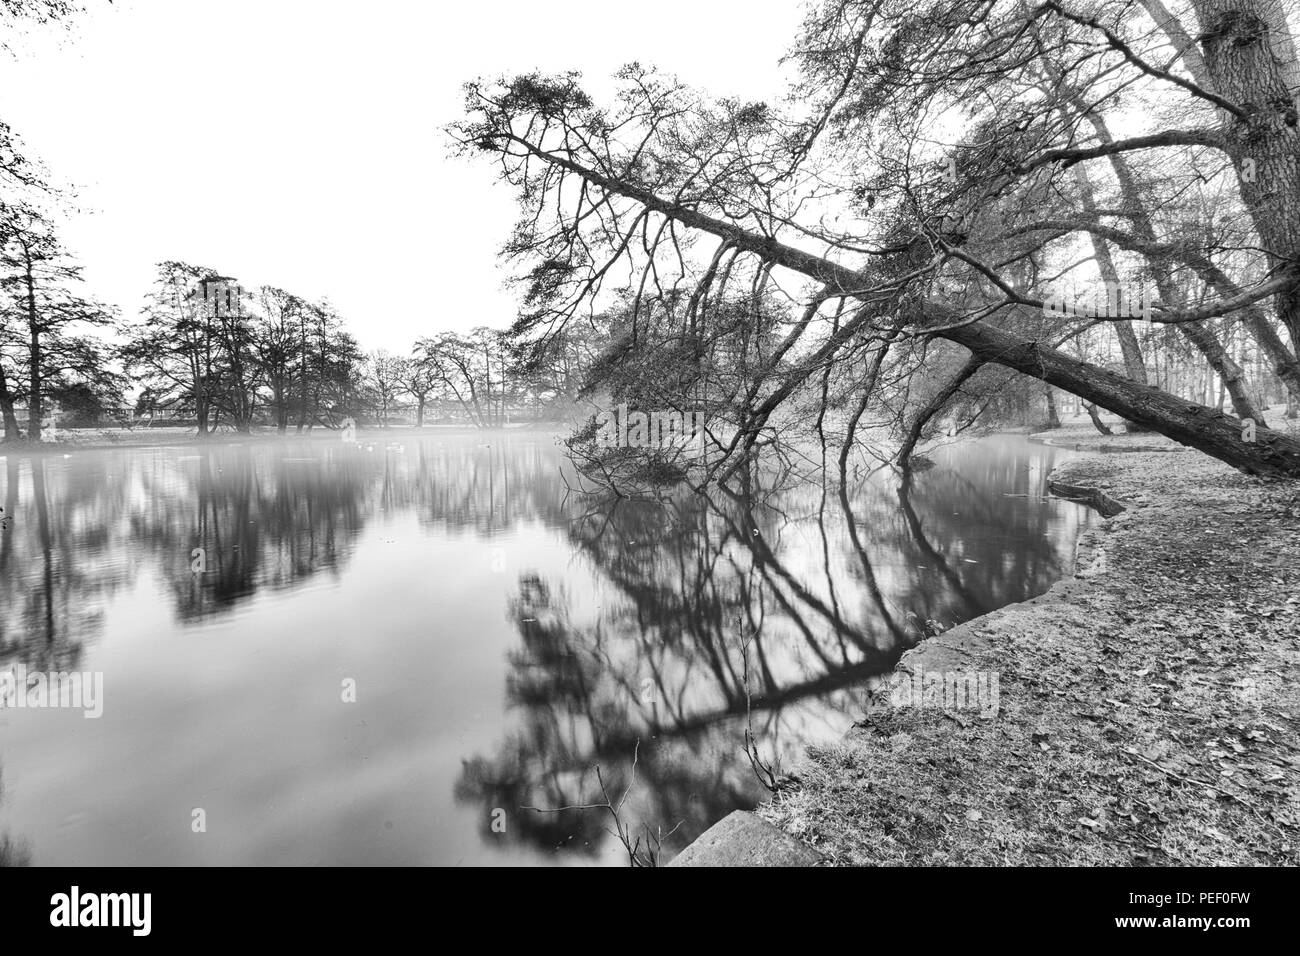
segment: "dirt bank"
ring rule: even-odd
[[[1068,462],[1052,476],[1064,486],[1098,492],[1126,507],[1080,539],[1076,573],[1039,598],[994,612],[928,641],[904,657],[903,671],[997,674],[997,712],[936,702],[914,706],[895,692],[865,716],[841,744],[812,751],[791,782],[759,813],[839,864],[1040,865],[1297,864],[1300,828],[1300,485],[1247,478],[1197,452],[1100,454]]]

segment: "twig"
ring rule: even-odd
[[[614,829],[604,828],[621,842],[628,855],[630,865],[634,867],[657,867],[662,850],[663,840],[673,835],[681,826],[684,821],[680,821],[665,835],[660,827],[653,834],[645,823],[639,824],[643,833],[633,838],[632,827],[622,820],[621,810],[636,781],[636,770],[639,759],[639,738],[635,744],[629,782],[616,804],[611,798],[600,767],[596,766],[596,775],[605,802],[549,808],[521,805],[520,809],[543,813],[557,813],[569,810],[607,810],[614,822]]]
[[[752,726],[752,696],[750,688],[748,650],[750,640],[738,616],[738,623],[742,636],[741,646],[742,650],[742,680],[744,685],[746,702],[746,724],[744,734],[744,750],[753,771],[761,784],[772,793],[776,793],[778,789],[776,773],[772,765],[763,760],[759,752]]]
[[[1262,815],[1253,803],[1238,795],[1230,792],[1198,778],[1186,777],[1180,775],[1161,766],[1130,748],[1123,748],[1123,752],[1139,759],[1167,775],[1188,784],[1196,784],[1219,793],[1228,798],[1237,802],[1245,807],[1263,823],[1271,827],[1284,837],[1288,836],[1277,824]]]

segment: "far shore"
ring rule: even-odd
[[[0,457],[10,454],[28,456],[130,447],[212,446],[289,441],[313,441],[336,443],[342,441],[342,430],[320,426],[299,432],[293,428],[281,433],[273,427],[260,426],[247,434],[224,428],[200,437],[192,427],[58,429],[54,439],[34,443],[23,440],[0,441]],[[414,437],[476,435],[484,436],[555,432],[566,427],[565,422],[528,422],[484,429],[467,424],[431,424],[420,426],[356,427],[357,438],[367,442],[400,440]]]

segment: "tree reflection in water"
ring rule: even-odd
[[[789,769],[807,745],[834,739],[865,709],[870,679],[889,671],[931,620],[947,626],[1040,593],[1061,575],[1086,514],[1072,504],[1028,504],[1045,495],[1045,472],[1030,455],[1004,456],[985,450],[961,453],[960,471],[937,467],[901,490],[880,478],[849,490],[802,486],[759,490],[760,482],[748,475],[738,490],[676,495],[663,502],[597,501],[569,521],[569,538],[613,589],[597,612],[577,619],[564,592],[538,573],[521,577],[511,608],[521,645],[509,658],[508,700],[519,715],[518,727],[493,754],[469,759],[457,787],[458,798],[491,807],[576,807],[601,802],[595,767],[615,794],[632,787],[625,811],[632,820],[664,833],[678,827],[665,848],[673,852],[732,809],[754,806],[765,794],[744,752],[744,728],[751,723],[764,759]],[[569,846],[599,853],[605,821],[599,811],[524,814],[512,837],[543,847]],[[639,745],[635,781],[630,762]]]
[[[833,741],[865,709],[870,679],[888,670],[931,620],[946,626],[1041,592],[1063,573],[1087,512],[1077,505],[1040,500],[1055,452],[1005,438],[958,448],[901,494],[892,476],[878,475],[846,490],[812,485],[769,486],[757,475],[740,475],[731,488],[649,501],[577,497],[567,482],[558,450],[547,436],[407,438],[400,448],[315,442],[130,449],[5,458],[3,504],[14,523],[0,534],[0,668],[21,661],[34,670],[77,670],[99,639],[112,596],[150,577],[182,629],[221,619],[269,591],[312,601],[307,584],[340,586],[367,525],[405,515],[414,519],[394,554],[423,562],[431,544],[460,543],[455,571],[476,567],[484,552],[525,528],[540,529],[570,561],[515,568],[501,606],[515,633],[501,666],[506,713],[491,716],[500,739],[463,757],[458,779],[445,781],[489,843],[589,860],[613,851],[602,811],[523,812],[521,806],[554,808],[599,802],[598,766],[612,795],[632,788],[624,809],[629,822],[676,831],[664,848],[672,852],[734,808],[752,806],[765,795],[742,747],[750,723],[763,759],[790,770],[808,745]],[[391,647],[409,654],[429,634],[423,622],[396,620]],[[410,596],[371,576],[365,602],[400,605]],[[443,713],[454,722],[474,721],[481,702],[454,699]],[[29,858],[24,841],[3,837],[0,852],[14,863]],[[493,809],[511,816],[506,834],[492,833]],[[159,652],[186,661],[183,642],[155,645]],[[443,635],[462,624],[458,608],[449,608]],[[195,548],[204,549],[206,573],[190,570]],[[268,688],[288,675],[256,672]],[[256,822],[258,804],[243,809]]]

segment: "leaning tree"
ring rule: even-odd
[[[1300,441],[1263,426],[1230,348],[1231,341],[1250,340],[1294,397],[1300,390],[1296,351],[1300,341],[1300,145],[1295,98],[1300,72],[1288,24],[1276,0],[1196,0],[1188,11],[1169,10],[1159,0],[1037,3],[1014,0],[836,0],[812,8],[791,53],[800,73],[790,96],[778,104],[714,100],[638,65],[621,71],[617,95],[601,105],[584,92],[576,75],[528,75],[467,85],[467,116],[451,130],[465,152],[488,157],[518,193],[522,216],[505,250],[527,288],[518,333],[540,344],[617,293],[632,303],[630,341],[695,357],[705,378],[711,343],[737,295],[786,294],[793,307],[728,405],[738,411],[714,477],[730,475],[768,427],[811,399],[842,409],[845,449],[880,400],[918,376],[952,375],[935,396],[956,395],[965,380],[995,365],[1038,379],[1253,474],[1300,477]],[[1141,348],[1170,327],[1225,385],[1237,416],[1150,385]],[[1075,338],[1101,328],[1120,347],[1122,367],[1084,362],[1070,353]],[[1081,288],[1097,292],[1109,285],[1109,307],[1060,306]],[[927,400],[916,416],[935,415],[944,403]]]

